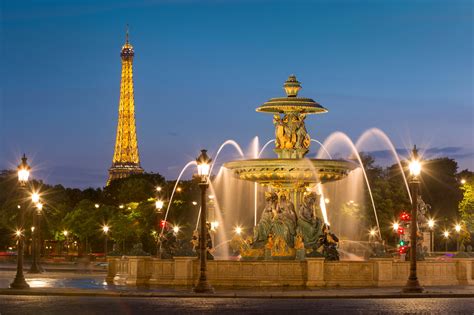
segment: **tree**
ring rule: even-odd
[[[463,192],[463,197],[459,204],[459,213],[464,225],[468,231],[473,232],[474,230],[474,177],[471,172],[470,176],[463,176],[463,180],[465,180],[465,183],[461,185],[461,189]]]
[[[89,241],[91,237],[98,234],[100,230],[101,221],[101,217],[99,214],[92,201],[86,199],[81,201],[76,205],[72,211],[67,214],[62,224],[74,233],[77,236],[81,242],[81,253],[85,250],[87,253],[89,250]]]

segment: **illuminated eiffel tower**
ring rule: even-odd
[[[138,149],[135,120],[134,92],[133,77],[133,63],[134,51],[133,46],[129,43],[128,34],[128,28],[127,26],[126,41],[121,50],[122,67],[120,92],[119,111],[116,139],[112,165],[109,171],[109,176],[107,186],[113,180],[127,177],[133,174],[140,174],[144,172],[140,165],[140,161]]]

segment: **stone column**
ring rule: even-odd
[[[115,275],[113,279],[114,284],[119,285],[125,285],[128,274],[128,258],[124,256],[121,256],[123,257],[117,259],[115,263],[116,267]]]
[[[308,257],[306,258],[307,266],[307,277],[306,286],[308,287],[323,286],[325,285],[324,276],[324,257]]]
[[[378,286],[388,286],[393,285],[392,272],[392,268],[393,258],[370,258],[369,261],[373,263],[374,276],[373,279],[373,285]]]
[[[108,262],[107,269],[107,274],[106,279],[105,279],[108,284],[113,284],[114,277],[115,277],[117,273],[118,263],[120,258],[118,257],[109,257],[111,256],[107,257],[107,264]]]
[[[456,261],[456,275],[458,282],[459,285],[472,285],[474,284],[473,273],[473,260],[468,258],[461,258]]]
[[[144,285],[148,284],[151,276],[151,257],[147,256],[128,256],[128,272],[126,280],[126,285]]]
[[[193,285],[193,262],[198,258],[194,257],[174,257],[174,284],[177,285],[189,286]]]

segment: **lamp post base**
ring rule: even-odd
[[[14,280],[10,285],[10,288],[15,289],[26,289],[30,288],[29,284],[28,284],[23,276],[19,276],[17,274]]]
[[[411,280],[409,279],[406,284],[404,288],[402,290],[403,293],[422,293],[424,289],[421,287],[418,280]]]
[[[206,281],[208,280],[201,280],[201,278],[195,288],[192,290],[196,293],[215,293],[214,290],[214,288]]]

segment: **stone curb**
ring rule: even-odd
[[[301,294],[297,293],[293,294],[284,293],[272,294],[263,294],[259,293],[253,294],[226,293],[206,294],[197,294],[184,292],[180,293],[141,292],[98,291],[86,290],[58,290],[28,289],[24,290],[12,289],[0,289],[0,295],[39,296],[77,296],[100,297],[128,297],[139,298],[143,297],[168,298],[194,298],[198,297],[213,298],[238,298],[261,299],[378,299],[401,298],[474,298],[474,293],[423,293],[419,294],[415,293],[358,294]]]

